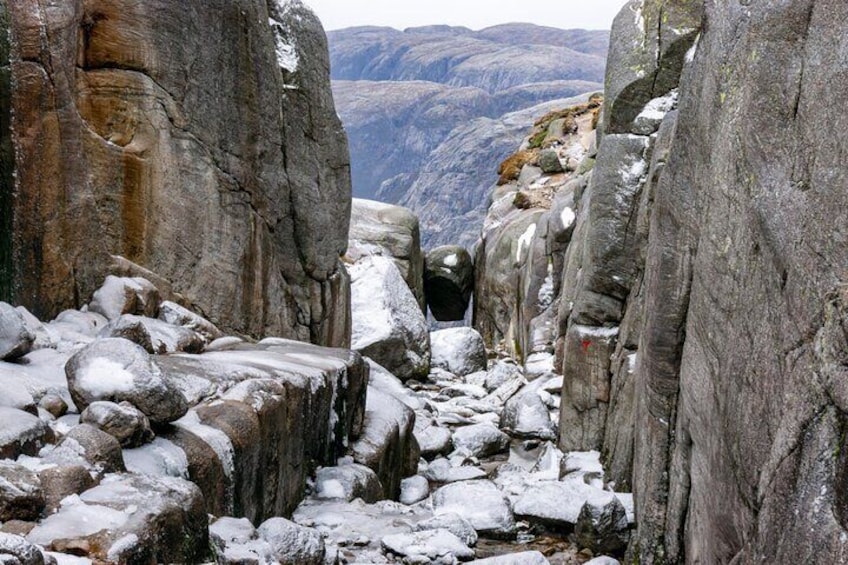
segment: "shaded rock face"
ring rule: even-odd
[[[334,345],[346,344],[346,279],[337,257],[346,249],[350,186],[347,146],[329,89],[329,62],[324,34],[316,17],[297,0],[217,0],[213,2],[176,3],[164,0],[127,5],[109,0],[64,2],[48,11],[35,1],[2,2],[3,23],[11,38],[10,70],[0,78],[7,93],[0,115],[14,115],[12,122],[0,120],[4,148],[14,142],[15,152],[3,151],[3,291],[10,299],[49,319],[91,295],[110,268],[113,256],[120,256],[165,278],[200,311],[223,329],[258,336],[269,333]]]
[[[463,320],[469,305],[474,283],[474,272],[473,261],[469,253],[463,247],[452,245],[436,247],[427,253],[425,263],[424,283],[428,307],[436,320],[444,322],[459,321]]]

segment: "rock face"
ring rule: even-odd
[[[626,561],[646,564],[844,561],[848,544],[844,442],[848,298],[844,266],[848,264],[846,174],[838,156],[846,151],[845,116],[834,109],[848,101],[848,87],[838,55],[847,47],[836,23],[848,17],[848,7],[838,2],[678,2],[632,0],[615,20],[608,64],[606,104],[598,132],[598,144],[576,168],[572,186],[555,194],[547,222],[537,219],[535,237],[548,229],[545,247],[553,269],[551,332],[556,348],[555,370],[563,374],[560,443],[563,449],[598,449],[616,485],[633,485],[638,523]],[[587,508],[582,520],[588,538],[601,539],[592,529],[604,522],[603,513]],[[545,328],[524,318],[512,327],[532,335]],[[497,203],[489,210],[492,222],[517,213]],[[510,333],[489,331],[485,324],[480,330],[491,346]],[[526,167],[515,172],[517,185],[538,174]],[[478,273],[491,278],[490,261],[477,261]],[[532,264],[522,266],[522,276],[540,279]],[[529,189],[525,202],[532,210],[534,193]]]
[[[327,42],[317,18],[297,0],[223,0],[183,3],[158,0],[128,7],[120,2],[68,2],[46,11],[34,0],[2,2],[3,25],[10,44],[0,51],[9,70],[2,75],[2,115],[7,116],[0,137],[4,148],[2,166],[2,297],[49,318],[91,296],[118,256],[169,281],[176,291],[223,329],[255,336],[274,334],[331,345],[345,345],[348,333],[346,277],[338,259],[347,244],[350,184],[347,144],[331,98]],[[184,219],[191,213],[190,230]]]

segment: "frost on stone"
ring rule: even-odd
[[[299,65],[299,56],[296,41],[295,43],[293,30],[290,24],[292,18],[298,19],[293,12],[294,1],[286,0],[276,0],[276,17],[269,18],[269,22],[274,36],[276,56],[279,67],[290,73],[295,73]]]
[[[524,249],[530,246],[535,236],[536,228],[536,224],[532,223],[527,228],[518,241],[516,245],[516,263],[521,263]]]

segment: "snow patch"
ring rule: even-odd
[[[524,248],[529,246],[532,242],[535,236],[536,228],[536,224],[534,223],[529,225],[525,231],[519,239],[517,244],[516,257],[516,262],[520,263],[522,259],[522,253]]]
[[[567,207],[562,210],[560,216],[561,222],[564,229],[570,228],[574,223],[576,219],[576,215],[573,209]]]
[[[458,263],[458,256],[455,254],[451,254],[444,258],[443,263],[445,265],[449,267],[456,267]]]
[[[675,108],[677,104],[679,93],[678,89],[674,89],[664,96],[655,98],[648,102],[636,119],[657,120],[662,120],[667,113]]]
[[[95,358],[84,367],[77,378],[77,386],[98,398],[106,398],[119,393],[124,393],[132,391],[134,387],[134,375],[125,369],[124,365],[106,358]]]
[[[618,336],[620,329],[619,327],[614,327],[610,328],[604,327],[593,327],[589,326],[575,325],[575,330],[580,337],[596,337],[609,339]]]
[[[296,72],[299,65],[299,56],[294,42],[287,38],[290,34],[287,26],[273,18],[269,18],[269,24],[272,28],[274,33],[276,57],[279,66],[290,73]]]

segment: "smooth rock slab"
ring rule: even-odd
[[[461,328],[452,328],[431,332],[430,336],[431,346],[431,367],[441,368],[461,377],[476,372],[486,370],[487,362],[487,353],[482,336],[472,328],[465,327]]]
[[[283,518],[271,518],[260,525],[257,529],[259,536],[269,544],[281,565],[324,565],[325,547],[323,538],[317,530],[299,525]]]
[[[71,395],[79,410],[83,410],[91,403],[100,400],[108,400],[114,402],[128,401],[144,413],[153,424],[164,424],[178,419],[184,415],[188,408],[185,398],[171,382],[163,377],[159,369],[152,362],[147,352],[141,347],[127,340],[110,338],[96,341],[76,353],[66,364],[65,370]]]
[[[464,544],[457,536],[445,529],[435,529],[403,534],[396,534],[383,537],[381,542],[384,549],[392,553],[403,557],[413,562],[423,556],[432,561],[454,558],[458,560],[465,561],[474,557],[474,551]]]
[[[512,537],[515,532],[515,522],[509,502],[493,482],[486,480],[476,480],[450,484],[440,488],[433,495],[433,507],[435,515],[450,514],[457,514],[470,523],[478,533],[493,537]]]
[[[467,452],[468,454],[479,458],[497,454],[506,451],[509,445],[509,437],[491,424],[483,423],[460,427],[453,433],[452,440],[455,450]]]
[[[25,319],[15,308],[4,302],[0,302],[0,359],[5,360],[15,359],[29,353],[35,341],[35,336],[29,330]]]
[[[103,561],[129,563],[196,563],[205,561],[209,552],[208,520],[201,492],[195,485],[185,480],[168,477],[151,477],[140,475],[108,475],[100,485],[79,495],[65,498],[60,509],[36,526],[27,536],[28,541],[58,552],[73,548],[75,553],[84,549],[87,557]]]

